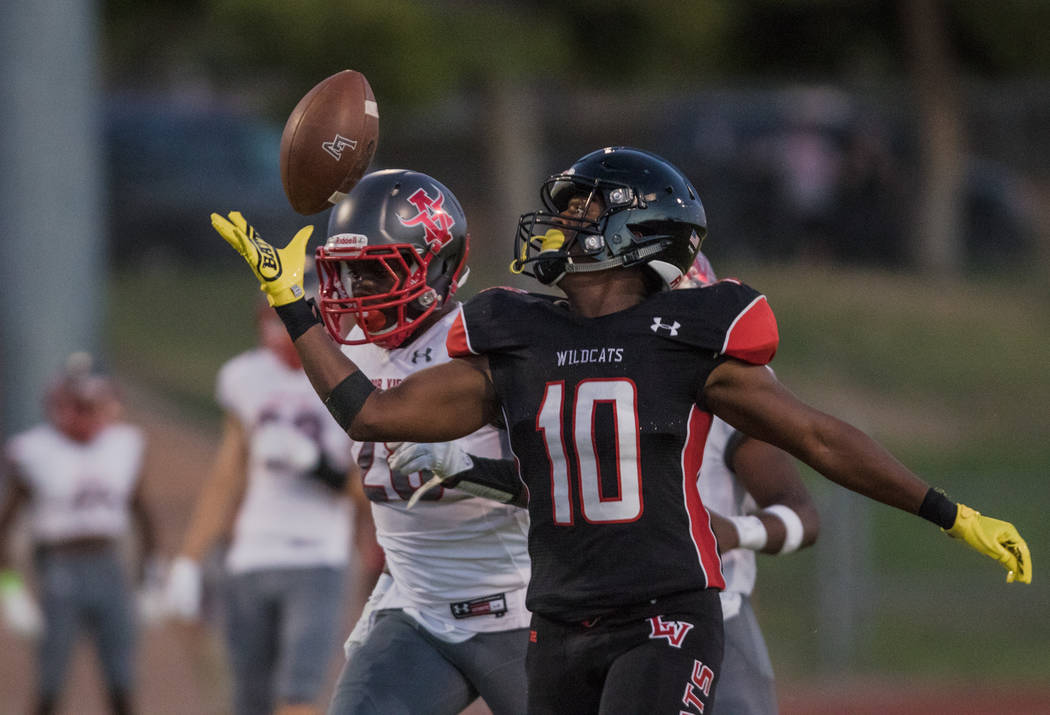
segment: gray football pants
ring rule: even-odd
[[[94,640],[107,688],[112,691],[128,693],[133,687],[136,638],[134,604],[119,554],[115,548],[86,553],[64,553],[41,548],[36,555],[45,630],[38,647],[40,698],[47,700],[56,700],[65,681],[75,642],[82,629],[86,630]]]
[[[720,715],[774,715],[778,712],[773,671],[767,648],[749,599],[744,596],[739,614],[724,621],[725,642],[723,659],[714,701],[714,711]]]
[[[352,649],[334,690],[328,715],[457,715],[480,695],[495,715],[513,715],[526,712],[527,695],[525,669],[528,628],[479,634],[462,643],[448,643],[434,637],[413,619],[398,609],[379,611],[366,640]]]

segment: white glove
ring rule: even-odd
[[[0,571],[0,601],[2,601],[3,618],[6,628],[22,638],[35,638],[42,632],[44,625],[43,615],[34,597],[26,586],[18,573],[12,570]]]
[[[402,442],[387,459],[391,469],[406,474],[428,470],[433,472],[434,476],[414,492],[407,503],[407,508],[412,508],[422,496],[433,488],[442,484],[444,480],[474,467],[471,457],[453,442],[428,443]]]
[[[168,616],[185,621],[195,621],[199,619],[201,606],[202,580],[201,566],[189,557],[179,556],[173,562],[169,571],[164,591],[164,610]]]
[[[391,469],[406,474],[427,470],[442,478],[448,478],[470,469],[474,466],[473,461],[469,455],[453,442],[427,443],[404,442],[387,458]]]
[[[261,463],[268,468],[288,470],[297,473],[310,472],[318,466],[321,454],[318,444],[293,426],[274,422],[264,425],[252,434],[250,452],[252,461]]]

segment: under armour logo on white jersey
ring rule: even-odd
[[[649,639],[666,638],[672,647],[681,648],[683,642],[688,632],[693,628],[693,624],[681,621],[664,621],[660,615],[649,618],[652,631]]]
[[[681,326],[680,322],[674,321],[670,324],[663,323],[661,317],[653,317],[653,324],[650,326],[652,331],[659,334],[660,330],[666,330],[670,336],[677,336],[678,330]]]
[[[424,350],[414,350],[411,360],[412,364],[417,364],[421,358],[424,362],[431,362],[432,360],[431,352],[432,348],[428,347]]]
[[[358,142],[356,140],[348,139],[337,133],[331,141],[322,142],[322,149],[338,161],[341,159],[342,152],[347,148],[351,150],[355,150]]]

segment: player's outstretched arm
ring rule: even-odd
[[[874,440],[850,425],[803,403],[776,379],[770,370],[730,359],[716,367],[706,382],[703,397],[712,412],[743,432],[789,452],[829,479],[862,495],[926,518],[980,552],[1002,563],[1008,572],[1008,581],[1031,582],[1031,561],[1027,545],[1011,524],[985,517],[961,504],[956,505],[909,470]]]
[[[459,359],[415,373],[396,387],[378,391],[330,337],[304,297],[303,279],[306,245],[313,227],[301,229],[283,249],[277,249],[262,239],[238,212],[231,212],[228,219],[212,213],[212,226],[245,259],[290,334],[312,386],[338,422],[353,439],[360,441],[445,441],[465,436],[494,419],[497,403],[484,358]]]

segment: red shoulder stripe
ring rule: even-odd
[[[757,296],[734,320],[728,329],[722,351],[723,354],[754,364],[762,365],[771,361],[778,347],[779,337],[776,320],[765,296]]]
[[[461,307],[446,337],[446,349],[450,357],[463,357],[476,354],[470,346],[466,328],[463,318],[463,312]]]

